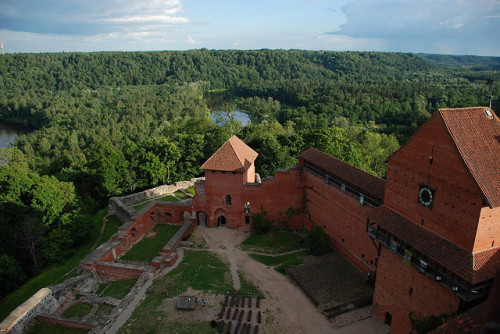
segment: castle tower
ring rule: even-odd
[[[200,168],[205,171],[205,182],[197,184],[196,191],[196,195],[193,201],[193,206],[198,216],[198,223],[201,225],[214,226],[225,226],[234,228],[244,226],[250,224],[250,218],[245,209],[250,204],[245,202],[244,193],[245,195],[244,186],[256,182],[255,166],[254,162],[258,154],[236,136],[233,136],[223,144]]]
[[[486,298],[496,272],[500,264],[500,121],[488,107],[440,109],[397,151],[389,159],[383,206],[368,214],[367,232],[379,244],[379,253],[376,283],[372,311],[395,333],[408,333],[411,329],[409,315],[411,311],[420,317],[463,312]]]

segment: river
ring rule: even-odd
[[[24,133],[24,131],[6,124],[4,124],[0,123],[0,148],[5,148],[9,146],[9,144],[13,143],[15,140],[19,135],[20,134]]]
[[[250,124],[251,122],[249,115],[245,113],[238,109],[235,109],[232,114],[234,115],[234,120],[239,122],[243,125],[241,126],[246,126]],[[222,119],[218,119],[218,115],[212,112],[211,114],[211,118],[213,121],[218,123],[218,125],[222,125],[224,124],[228,117],[222,117]]]

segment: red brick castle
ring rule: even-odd
[[[205,181],[198,181],[192,204],[197,224],[210,227],[223,226],[248,230],[251,225],[250,215],[265,210],[271,220],[286,222],[291,227],[311,227],[313,223],[322,227],[332,237],[332,246],[368,275],[376,274],[373,308],[375,315],[395,333],[409,333],[411,329],[409,315],[412,311],[420,317],[464,312],[487,299],[496,272],[500,266],[500,121],[492,111],[485,107],[454,109],[440,109],[418,130],[408,142],[387,159],[388,167],[386,182],[313,148],[308,149],[300,155],[298,167],[285,171],[278,171],[274,177],[261,180],[255,170],[254,162],[258,154],[234,135],[201,167],[205,172]]]

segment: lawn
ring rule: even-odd
[[[155,198],[132,206],[136,211],[139,211],[140,210],[154,200],[158,201],[169,202],[179,202],[179,199],[171,195],[166,195],[166,196]],[[183,194],[182,194],[182,195],[186,196]]]
[[[122,223],[116,215],[111,215],[106,218],[106,225],[102,234],[101,237],[97,243],[97,246],[108,241],[114,233],[115,234],[118,230],[118,229],[122,224]]]
[[[179,323],[171,319],[164,309],[160,308],[164,298],[182,295],[190,287],[194,290],[199,290],[213,293],[217,295],[224,295],[228,293],[232,295],[253,296],[262,296],[261,291],[244,278],[242,274],[238,272],[241,285],[241,289],[235,292],[228,265],[222,261],[218,255],[209,251],[185,250],[183,259],[176,269],[164,276],[156,278],[147,293],[146,297],[136,309],[124,326],[120,329],[119,333],[174,333],[178,334],[205,333],[217,333],[214,329],[210,327],[209,321],[203,322],[196,321]]]
[[[157,234],[151,238],[144,238],[132,247],[125,255],[120,258],[123,260],[127,260],[143,262],[151,262],[154,257],[157,256],[163,247],[173,236],[182,225],[158,225],[152,230]]]
[[[148,294],[141,304],[135,309],[133,313],[124,326],[119,330],[118,334],[133,333],[163,333],[168,334],[172,333],[181,334],[204,333],[217,333],[210,325],[208,321],[204,322],[181,323],[172,321],[165,313],[164,311],[159,308],[164,298],[163,296],[153,295]]]
[[[86,243],[80,248],[75,250],[75,254],[60,265],[47,268],[41,273],[31,279],[14,292],[6,296],[0,303],[0,320],[8,316],[15,308],[23,303],[39,290],[44,287],[54,284],[74,275],[74,274],[71,270],[78,265],[81,260],[91,251],[92,245],[96,242],[99,237],[103,217],[107,214],[107,208],[99,211],[96,215],[93,222],[93,227]]]
[[[72,318],[82,318],[89,314],[93,307],[91,304],[85,303],[79,303],[72,306],[65,310],[61,317],[69,319]]]
[[[295,253],[279,256],[270,256],[258,254],[250,254],[248,255],[257,261],[262,263],[268,266],[275,266],[275,270],[281,273],[285,273],[285,268],[288,267],[300,264],[300,259],[309,255],[308,251],[303,251]]]
[[[186,187],[185,191],[194,196],[195,194],[195,187],[193,186],[191,186],[187,188]]]
[[[128,280],[123,280],[100,284],[97,293],[102,297],[108,296],[120,299],[124,298],[130,291],[137,281],[137,279],[130,279]]]
[[[177,198],[182,200],[187,199],[191,198],[185,194],[184,193],[180,191],[176,191],[174,194]]]
[[[249,237],[241,244],[241,249],[249,251],[253,251],[272,254],[277,254],[292,251],[306,247],[302,243],[303,237],[297,233],[281,230],[274,230],[262,235],[254,234]]]
[[[194,290],[211,291],[216,294],[224,294],[228,291],[233,291],[233,282],[229,275],[229,267],[215,254],[208,251],[195,251],[185,250],[184,254],[184,258],[177,268],[176,268],[168,274],[155,280],[149,289],[149,293],[170,297],[177,296],[186,291],[188,287],[192,287]]]

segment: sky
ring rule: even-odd
[[[380,51],[495,56],[500,56],[500,0],[0,0],[0,37],[6,53],[45,52],[134,51],[208,49],[295,49],[345,51]]]

